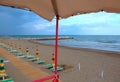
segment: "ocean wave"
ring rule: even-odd
[[[118,41],[112,40],[97,40],[97,42],[104,43],[118,43]]]

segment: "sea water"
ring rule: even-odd
[[[86,48],[93,49],[104,50],[111,51],[120,52],[120,35],[63,35],[66,36],[73,37],[73,39],[69,39],[59,40],[59,45],[61,46],[65,46],[79,48]],[[21,38],[45,38],[56,37],[53,35],[22,35],[20,36],[10,36],[8,37]],[[55,44],[55,40],[38,40],[37,42],[48,44],[53,44],[53,45]],[[63,36],[62,34],[61,36]]]
[[[72,39],[59,40],[59,45],[61,46],[65,46],[79,48],[88,48],[93,49],[104,50],[111,51],[120,52],[120,35],[71,35],[69,36],[74,38]],[[53,44],[56,42],[53,40],[43,40],[45,41],[40,41],[38,42],[49,44]]]

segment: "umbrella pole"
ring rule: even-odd
[[[54,79],[53,80],[52,82],[59,82],[59,77],[57,69],[58,65],[58,28],[59,20],[59,16],[57,14],[56,19],[56,33],[55,46],[55,63],[54,61],[55,64],[54,69],[55,67],[54,75],[49,76],[38,80],[34,80],[33,82],[43,82],[50,79]]]
[[[56,33],[55,46],[55,72],[54,72],[56,76],[56,81],[54,82],[58,82],[58,80],[59,78],[57,69],[58,65],[58,28],[59,20],[59,16],[57,14],[56,19]]]

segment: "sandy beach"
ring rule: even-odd
[[[63,69],[65,70],[59,72],[61,82],[120,82],[120,53],[116,52],[111,52],[99,50],[86,49],[80,48],[73,48],[61,46],[59,46],[59,65],[66,65],[66,69]],[[30,61],[27,60],[29,59],[19,58],[13,55],[12,54],[13,58],[17,58],[20,61],[24,61],[21,63],[26,63],[35,69],[39,71],[43,72],[43,76],[44,76],[50,75],[54,73],[44,67],[46,64],[51,63],[51,56],[54,51],[54,46],[52,45],[43,44],[21,39],[9,39],[5,38],[7,39],[0,39],[0,42],[8,43],[12,43],[14,44],[13,48],[19,50],[19,46],[21,46],[21,51],[25,53],[25,49],[28,48],[29,48],[31,54],[35,55],[35,50],[39,48],[40,58],[41,59],[46,61],[45,64],[36,64]],[[29,75],[25,74],[23,70],[22,72],[20,68],[19,70],[18,68],[11,60],[8,64],[7,62],[7,68],[9,73],[11,77],[16,78],[17,78],[15,82],[28,82],[34,80],[34,78],[39,79],[38,78],[37,74],[32,80]],[[9,60],[10,59],[6,57],[8,56],[1,55],[2,54],[6,52],[9,53],[9,52],[0,50],[0,55],[5,57]],[[20,81],[20,78],[24,78],[25,79],[24,81]],[[0,49],[5,50],[5,49],[1,47]],[[15,69],[15,71],[10,71],[13,69]],[[41,74],[41,76],[39,76],[40,79],[42,76]],[[13,65],[12,67],[10,66]]]

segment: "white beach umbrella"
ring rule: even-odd
[[[84,13],[96,12],[101,11],[113,12],[120,13],[120,0],[0,0],[0,5],[7,6],[16,7],[18,8],[29,9],[33,11],[37,14],[46,19],[50,21],[51,20],[52,20],[54,16],[59,15],[59,17],[65,18],[79,13],[81,14],[81,13],[85,14]]]
[[[34,12],[43,18],[49,21],[51,21],[56,15],[56,35],[55,56],[55,74],[51,76],[50,75],[47,79],[45,78],[38,80],[33,81],[36,82],[40,82],[44,81],[48,79],[54,78],[53,82],[58,82],[59,80],[58,71],[57,73],[58,55],[58,22],[59,18],[66,18],[70,16],[72,16],[78,14],[83,14],[93,12],[105,11],[110,12],[120,13],[120,0],[0,0],[0,5],[5,6],[7,6],[15,8],[25,9],[30,10]]]

